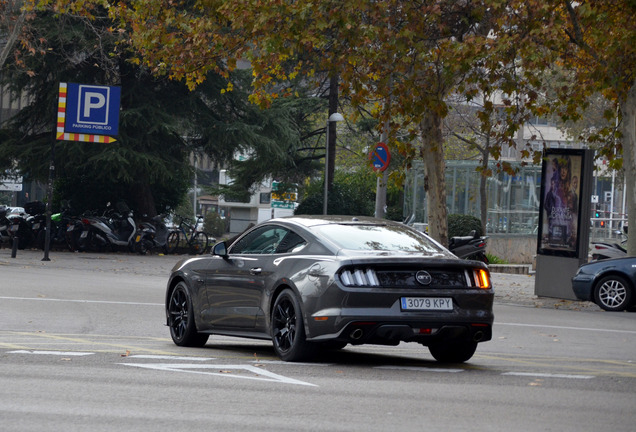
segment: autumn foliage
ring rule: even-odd
[[[615,104],[616,110],[607,114],[604,137],[603,155],[623,154],[623,164],[630,174],[636,177],[636,119],[635,71],[636,67],[635,4],[633,0],[446,0],[424,1],[402,0],[327,0],[315,1],[263,0],[131,0],[111,3],[105,0],[29,0],[28,8],[52,8],[59,13],[84,14],[87,18],[108,15],[122,38],[122,46],[134,53],[132,61],[196,88],[211,71],[225,75],[242,61],[248,61],[253,71],[253,102],[266,106],[275,98],[292,95],[296,79],[307,83],[319,76],[339,76],[340,91],[349,98],[353,106],[370,107],[389,137],[392,148],[404,155],[407,167],[413,158],[422,158],[426,165],[432,235],[446,241],[446,216],[443,145],[440,129],[448,110],[447,101],[450,94],[461,94],[466,100],[493,92],[502,95],[504,110],[515,111],[499,130],[498,145],[517,145],[515,133],[525,116],[557,114],[565,120],[577,119],[591,95],[600,93]],[[549,95],[547,85],[555,67],[568,71],[570,82]],[[635,188],[629,184],[630,223],[636,225]],[[523,155],[537,160],[540,155],[521,148]],[[618,130],[611,125],[616,111],[620,122]],[[494,145],[490,153],[497,156],[499,147]],[[636,239],[629,250],[636,254]],[[403,132],[400,141],[396,137],[396,131]]]

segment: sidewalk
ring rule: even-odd
[[[140,255],[122,252],[118,253],[82,253],[63,251],[51,251],[49,255],[50,261],[42,261],[44,255],[43,251],[35,250],[18,250],[15,258],[11,258],[11,249],[3,248],[0,251],[0,275],[4,266],[41,267],[48,267],[73,270],[85,270],[101,272],[128,273],[137,275],[168,276],[172,268],[179,260],[194,257],[190,255]],[[534,274],[521,274],[492,272],[491,276],[495,292],[495,303],[516,305],[529,307],[573,310],[602,311],[598,306],[591,302],[583,302],[542,297],[537,297],[534,293],[535,278]]]

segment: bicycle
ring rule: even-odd
[[[188,245],[191,254],[203,254],[207,249],[209,240],[208,235],[204,232],[197,230],[201,216],[197,216],[195,224],[193,225],[185,218],[179,215],[174,215],[180,219],[180,223],[176,229],[172,229],[167,238],[167,253],[174,253],[177,247]]]

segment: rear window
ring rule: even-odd
[[[443,253],[446,251],[421,233],[405,226],[393,225],[382,226],[378,225],[346,224],[315,225],[313,229],[342,249],[368,251],[389,251],[431,253]]]

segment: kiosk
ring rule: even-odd
[[[587,262],[589,242],[592,182],[594,150],[560,149],[549,149],[544,152],[542,171],[539,223],[538,229],[535,292],[537,296],[576,300],[571,285],[571,280],[580,265]]]

